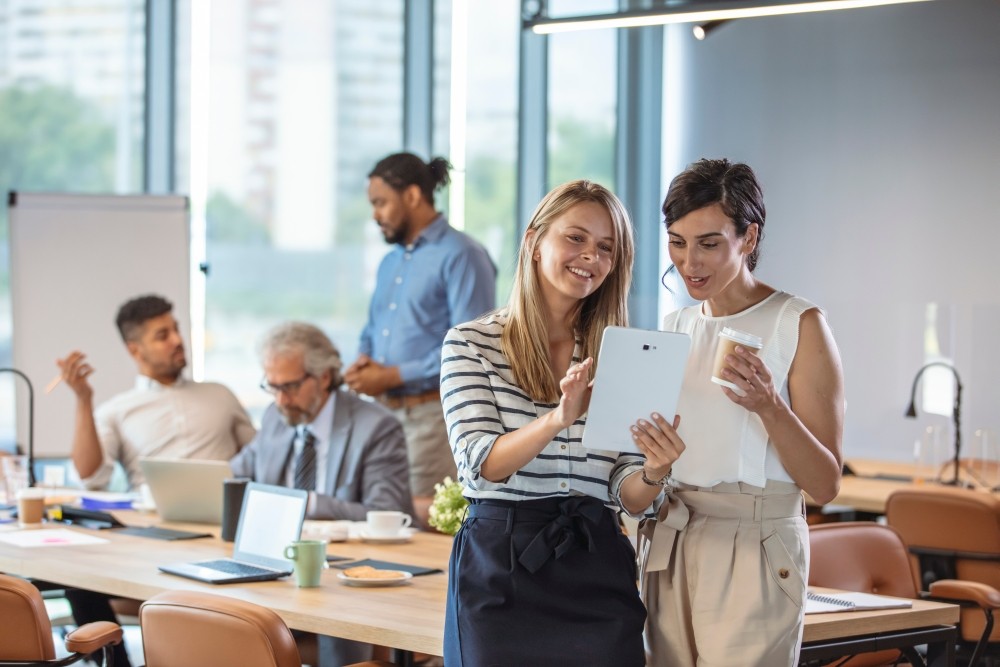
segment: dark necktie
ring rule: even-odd
[[[307,428],[303,427],[299,434],[304,444],[295,462],[294,477],[294,488],[301,489],[314,492],[316,483],[316,467],[315,436]]]

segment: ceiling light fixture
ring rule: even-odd
[[[697,3],[697,10],[691,4],[650,10],[635,10],[599,15],[550,18],[540,15],[531,16],[524,20],[523,27],[537,34],[548,34],[595,29],[640,27],[684,23],[701,23],[726,20],[862,8],[918,2],[927,2],[932,0],[777,0],[754,2],[728,0]]]
[[[697,40],[702,41],[711,33],[718,28],[731,21],[728,19],[709,21],[705,23],[695,25],[692,29],[692,33]]]

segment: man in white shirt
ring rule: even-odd
[[[192,382],[180,376],[187,363],[184,346],[170,302],[160,296],[147,295],[132,299],[121,306],[115,322],[139,373],[134,388],[110,398],[95,410],[93,406],[93,390],[87,378],[95,371],[81,352],[76,351],[57,361],[62,379],[77,395],[75,427],[71,453],[73,463],[85,487],[92,489],[106,489],[117,461],[127,474],[130,489],[137,489],[144,481],[138,461],[140,457],[185,458],[228,460],[255,436],[255,431],[245,411],[230,390],[220,384]],[[78,624],[101,620],[116,620],[106,595],[83,590],[67,589],[66,595]],[[114,664],[118,667],[131,665],[123,644],[114,647]]]
[[[94,371],[81,352],[76,351],[57,361],[64,381],[77,395],[76,419],[71,458],[84,485],[91,489],[107,488],[116,461],[124,468],[131,488],[137,488],[144,481],[138,461],[140,457],[182,458],[228,460],[255,436],[255,431],[248,416],[232,392],[221,384],[193,382],[180,376],[186,365],[185,349],[170,302],[158,296],[148,295],[130,300],[119,308],[116,323],[129,353],[135,361],[139,375],[134,388],[113,397],[94,410],[93,390],[87,379]]]

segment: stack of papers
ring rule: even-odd
[[[899,608],[907,608],[912,607],[912,600],[855,592],[820,594],[808,592],[805,611],[806,614]]]

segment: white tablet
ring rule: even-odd
[[[632,439],[631,426],[641,418],[649,419],[654,411],[671,420],[674,416],[691,345],[688,334],[608,326],[604,331],[597,370],[582,443],[586,448],[628,452],[639,452]]]

